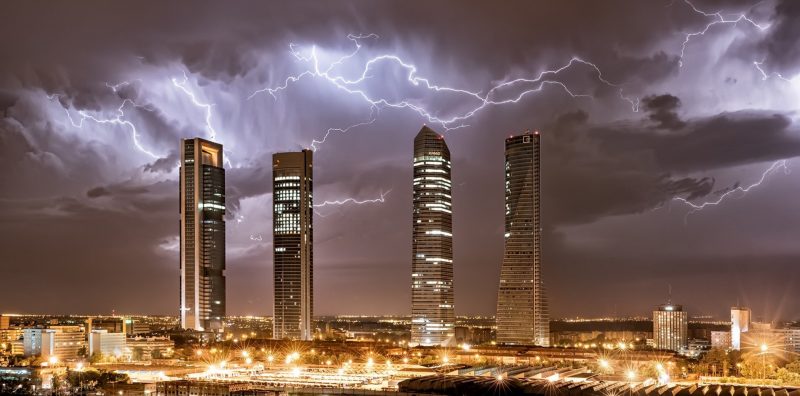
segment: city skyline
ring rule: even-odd
[[[423,123],[444,136],[452,153],[454,315],[495,314],[504,248],[504,194],[503,139],[530,129],[542,132],[541,257],[552,317],[649,315],[670,286],[689,314],[728,318],[734,301],[771,320],[800,318],[800,248],[795,241],[800,219],[794,197],[800,195],[795,159],[800,153],[800,72],[796,60],[797,3],[787,0],[702,2],[657,0],[652,2],[613,1],[603,5],[582,2],[510,3],[489,7],[476,3],[441,3],[404,7],[399,3],[330,3],[323,6],[262,4],[241,9],[208,2],[182,3],[170,9],[154,3],[113,5],[10,3],[0,31],[11,39],[0,42],[0,202],[0,265],[5,284],[0,289],[0,312],[179,314],[178,270],[182,240],[177,228],[182,139],[202,138],[222,145],[225,176],[225,243],[226,315],[271,315],[273,309],[272,154],[307,149],[314,152],[314,275],[315,314],[410,314],[409,259],[412,243],[408,225],[413,201],[408,146]],[[147,29],[134,21],[152,17]]]

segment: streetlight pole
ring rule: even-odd
[[[763,379],[765,383],[766,381],[766,355],[768,351],[768,347],[766,343],[762,343],[760,349],[761,349],[762,357],[762,367]]]

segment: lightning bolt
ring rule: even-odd
[[[772,76],[776,77],[781,80],[792,83],[791,82],[791,80],[784,77],[779,73],[775,72],[768,73],[763,69],[762,64],[763,66],[763,61],[759,62],[758,61],[754,61],[753,63],[755,68],[759,71],[762,76],[762,80],[766,80],[770,78]]]
[[[751,19],[744,13],[737,15],[734,19],[726,18],[721,11],[711,12],[706,12],[699,9],[689,0],[683,0],[695,13],[714,19],[701,30],[686,34],[685,38],[681,47],[679,59],[679,66],[683,67],[683,60],[686,48],[689,43],[693,38],[704,35],[714,26],[720,24],[731,24],[735,25],[741,22],[745,22],[763,32],[768,29],[770,25],[763,25],[756,22]]]
[[[388,195],[391,189],[385,192],[381,191],[379,198],[369,199],[363,200],[359,200],[352,198],[348,198],[340,200],[330,201],[325,201],[321,203],[312,205],[315,208],[330,206],[339,206],[349,204],[354,204],[359,205],[377,203],[384,203],[386,195]]]
[[[346,37],[354,43],[354,50],[323,67],[321,63],[316,44],[312,45],[307,54],[302,53],[299,46],[289,43],[290,52],[296,60],[309,64],[309,68],[297,74],[288,76],[281,85],[259,89],[248,96],[248,100],[266,92],[277,100],[277,94],[304,78],[320,78],[346,93],[358,97],[368,104],[373,113],[369,121],[351,125],[345,128],[329,128],[321,140],[312,140],[312,146],[315,150],[333,132],[345,132],[360,126],[368,125],[374,122],[376,109],[385,108],[409,109],[415,112],[430,123],[441,125],[443,129],[450,130],[469,126],[464,123],[481,111],[491,106],[517,103],[528,95],[540,92],[545,86],[556,85],[573,98],[592,98],[590,94],[573,92],[564,82],[557,79],[558,74],[566,70],[580,65],[590,68],[602,84],[619,90],[620,98],[630,103],[633,111],[638,111],[639,100],[625,95],[621,86],[606,79],[599,67],[595,64],[577,57],[572,58],[562,66],[540,72],[537,76],[530,78],[518,78],[492,86],[485,94],[464,89],[438,85],[431,82],[429,78],[420,76],[415,65],[394,54],[382,54],[369,59],[360,66],[361,71],[359,76],[353,79],[348,79],[334,73],[334,69],[355,57],[362,47],[361,39],[379,37],[373,34],[358,36],[350,34]],[[462,96],[475,103],[473,107],[459,114],[443,117],[435,115],[433,111],[407,100],[393,101],[387,98],[373,97],[359,86],[370,77],[370,73],[377,64],[390,63],[404,70],[407,82],[414,87],[421,87],[433,92],[445,92]],[[503,98],[499,90],[522,86],[523,91],[514,96]]]
[[[89,120],[98,124],[105,124],[118,125],[126,127],[130,130],[133,143],[137,149],[155,159],[161,158],[142,146],[139,140],[139,133],[135,125],[128,120],[124,119],[125,115],[124,108],[129,105],[151,111],[151,109],[146,106],[139,105],[130,99],[124,99],[117,109],[117,113],[116,117],[110,118],[101,118],[91,114],[83,109],[77,112],[80,117],[78,121],[74,119],[70,111],[66,107],[62,107],[66,114],[67,118],[72,126],[79,129],[83,129],[84,121]],[[129,82],[125,82],[114,85],[105,84],[115,92],[122,86],[131,84]],[[58,100],[59,94],[47,95],[49,100]]]
[[[212,110],[213,104],[203,103],[199,101],[193,91],[192,91],[186,86],[188,82],[188,77],[184,71],[182,80],[178,80],[177,78],[172,78],[171,80],[174,86],[178,88],[182,92],[186,94],[194,105],[205,110],[205,128],[210,140],[215,141],[217,133],[211,122],[212,116]]]
[[[173,85],[186,95],[190,100],[193,105],[204,110],[205,112],[205,127],[206,131],[209,135],[209,140],[216,141],[217,132],[212,124],[212,109],[214,104],[201,102],[192,90],[190,90],[187,86],[189,80],[185,71],[182,79],[172,78],[171,80]],[[230,167],[234,167],[230,159],[230,152],[224,151],[223,161]]]
[[[348,126],[344,128],[329,128],[324,135],[321,140],[312,140],[311,146],[313,151],[316,152],[318,149],[317,145],[323,144],[331,133],[345,133],[352,129],[359,127],[373,124],[377,120],[377,116],[380,109],[376,106],[372,106],[371,109],[369,120]]]
[[[729,24],[736,25],[743,22],[757,29],[761,32],[766,31],[771,26],[767,24],[759,24],[750,18],[744,13],[739,14],[731,18],[726,18],[721,11],[711,12],[702,11],[698,8],[689,0],[683,1],[696,13],[713,19],[703,29],[686,35],[681,48],[679,60],[679,66],[683,67],[683,60],[686,48],[689,43],[693,38],[704,35],[714,26],[720,24]],[[673,200],[689,206],[691,208],[687,215],[704,209],[711,206],[717,206],[721,204],[735,193],[745,194],[751,190],[758,187],[763,184],[769,175],[773,173],[778,169],[783,169],[785,173],[789,173],[788,160],[780,160],[772,163],[762,174],[758,181],[748,186],[744,187],[739,186],[722,194],[715,200],[707,201],[697,204],[681,197],[674,197]],[[790,80],[776,72],[768,73],[763,69],[763,61],[753,61],[753,65],[757,71],[761,74],[763,80],[767,80],[772,76],[784,81],[790,82]]]
[[[724,202],[728,198],[732,197],[734,193],[738,193],[745,194],[751,190],[758,187],[764,183],[770,174],[771,174],[779,169],[783,170],[785,174],[789,174],[788,160],[779,160],[774,162],[765,170],[757,181],[745,187],[739,186],[733,189],[729,190],[722,194],[715,200],[703,202],[698,204],[690,201],[682,197],[674,197],[673,200],[686,205],[691,208],[688,214],[703,210],[708,207],[717,206]]]

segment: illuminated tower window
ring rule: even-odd
[[[277,153],[273,155],[273,223],[274,301],[273,338],[280,339],[311,340],[313,336],[312,329],[313,303],[313,239],[312,220],[313,216],[312,171],[312,151],[304,150],[300,152]]]
[[[442,345],[452,341],[454,334],[453,250],[452,239],[452,196],[450,152],[443,138],[428,127],[423,127],[414,140],[413,176],[412,263],[412,342],[424,345]]]

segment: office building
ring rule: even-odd
[[[0,342],[9,342],[21,339],[23,335],[23,329],[19,328],[10,328],[6,329],[0,329]]]
[[[226,306],[225,275],[225,171],[223,167],[223,150],[222,145],[198,138],[181,140],[180,195],[180,322],[182,329],[219,332],[223,331]]]
[[[414,140],[413,165],[412,264],[412,319],[411,342],[420,345],[444,345],[454,342],[454,329],[455,317],[454,312],[452,220],[452,193],[450,152],[444,138],[424,125]]]
[[[751,322],[751,312],[749,308],[741,307],[731,307],[731,348],[735,350],[740,350],[742,345],[742,334],[747,332],[750,330]]]
[[[131,361],[148,361],[159,358],[171,358],[174,352],[174,342],[168,337],[135,337],[127,340],[126,343],[127,348],[126,351]]]
[[[542,228],[540,206],[541,175],[540,168],[540,136],[538,132],[509,137],[505,141],[505,215],[504,254],[501,268],[497,307],[497,342],[505,344],[532,344],[546,346],[550,345],[548,304],[545,293],[541,270],[541,240]]]
[[[711,348],[732,349],[731,332],[729,331],[711,331]]]
[[[75,326],[55,326],[45,329],[41,332],[41,357],[47,361],[50,357],[55,357],[60,361],[64,361],[77,359],[86,346],[86,337],[81,327]]]
[[[126,334],[121,332],[111,332],[101,329],[96,329],[88,333],[88,356],[92,356],[99,353],[100,355],[105,356],[122,357],[126,350]]]
[[[653,329],[654,349],[670,350],[680,352],[688,347],[688,316],[681,305],[667,304],[658,306],[653,313]]]
[[[312,227],[313,209],[313,184],[312,153],[309,149],[298,152],[277,153],[273,155],[273,227],[274,299],[273,338],[280,339],[311,340],[313,336],[312,322],[313,312],[313,231]]]
[[[121,317],[89,317],[86,321],[86,328],[87,334],[91,334],[92,331],[97,330],[105,330],[110,333],[125,333],[125,320]]]
[[[10,316],[6,315],[0,315],[0,330],[5,330],[10,328]]]
[[[25,356],[37,356],[41,354],[42,346],[42,335],[43,329],[37,328],[27,328],[23,330],[23,348]]]

